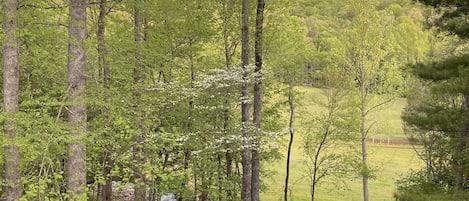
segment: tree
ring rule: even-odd
[[[250,49],[249,40],[249,0],[242,0],[242,45],[241,62],[243,73],[243,81],[241,89],[242,93],[241,100],[241,116],[242,130],[244,143],[242,155],[242,192],[241,197],[243,201],[251,201],[251,150],[251,143],[249,129],[249,91],[248,87],[249,67],[249,47]]]
[[[429,49],[428,32],[422,30],[422,21],[426,10],[407,1],[319,1],[295,1],[298,5],[293,14],[305,18],[305,23],[309,30],[307,36],[316,47],[316,55],[307,66],[306,70],[310,77],[313,85],[323,87],[325,82],[324,75],[332,67],[344,70],[353,77],[354,83],[351,88],[355,95],[349,102],[356,102],[355,109],[360,113],[359,122],[355,121],[362,145],[362,167],[360,172],[363,182],[363,195],[368,200],[368,180],[371,175],[371,169],[367,163],[367,151],[366,140],[373,134],[377,124],[383,123],[374,120],[372,116],[380,114],[380,108],[401,94],[404,84],[408,80],[404,78],[405,73],[401,72],[400,68],[409,62],[413,63],[425,60]]]
[[[18,100],[19,92],[19,47],[17,35],[17,26],[18,0],[8,0],[3,2],[3,29],[5,33],[3,41],[3,110],[6,114],[6,117],[3,123],[4,125],[4,133],[6,137],[10,142],[4,147],[5,151],[4,174],[5,183],[3,187],[4,195],[4,199],[8,201],[18,200],[21,197],[23,189],[21,181],[20,162],[20,157],[18,145],[14,143],[16,136],[15,116],[19,110]]]
[[[105,38],[105,34],[106,28],[105,19],[108,13],[108,4],[107,0],[100,0],[99,5],[99,13],[97,25],[97,46],[99,65],[99,74],[103,84],[104,90],[104,96],[105,100],[109,100],[110,80],[110,68],[108,60],[108,55]],[[104,150],[102,156],[103,164],[102,173],[105,180],[101,193],[103,201],[108,201],[112,200],[112,178],[111,171],[113,167],[113,162],[111,150],[111,145],[105,145]],[[103,115],[106,116],[106,122],[105,126],[108,127],[110,126],[109,117],[109,107],[106,107],[103,111]],[[107,138],[111,134],[105,133],[102,137]]]
[[[408,132],[414,137],[416,132],[421,136],[427,155],[424,159],[427,163],[425,172],[427,182],[438,187],[442,182],[446,185],[453,186],[460,192],[467,188],[468,169],[469,165],[467,158],[469,143],[469,86],[467,82],[469,75],[469,65],[468,54],[460,54],[456,53],[445,58],[433,58],[433,61],[421,62],[410,67],[412,74],[419,78],[417,83],[419,87],[414,87],[408,99],[409,103],[404,114],[403,119],[409,128]],[[464,44],[469,37],[469,28],[467,21],[469,6],[467,1],[452,0],[432,1],[425,0],[419,2],[435,7],[437,12],[441,13],[440,17],[430,21],[429,25],[438,27],[442,31],[448,31],[458,36]],[[437,175],[449,175],[451,179],[441,179]],[[437,162],[450,164],[437,167]],[[438,154],[444,149],[449,155]],[[439,185],[436,180],[441,180]]]
[[[262,36],[263,30],[263,23],[265,2],[262,0],[258,0],[257,3],[256,21],[255,42],[255,66],[254,72],[255,76],[254,85],[254,91],[253,114],[253,120],[256,130],[253,140],[252,161],[251,197],[252,201],[259,201],[260,199],[259,195],[260,189],[260,155],[259,151],[260,147],[260,139],[261,121],[262,99],[262,82],[263,76],[262,67],[263,63],[262,50],[262,44],[263,40]]]
[[[295,134],[293,125],[295,120],[295,105],[294,82],[293,84],[294,79],[291,75],[288,82],[288,94],[289,116],[289,120],[288,127],[290,138],[288,144],[287,152],[286,167],[286,171],[284,189],[284,201],[288,200],[289,181],[290,173],[290,164],[293,145],[294,138]]]
[[[135,62],[133,72],[134,96],[134,104],[136,120],[135,121],[137,133],[133,137],[133,145],[132,149],[135,160],[135,167],[134,172],[135,186],[134,199],[137,201],[145,201],[147,193],[146,189],[146,181],[145,174],[142,167],[145,163],[145,152],[141,143],[143,142],[146,131],[145,125],[143,122],[144,117],[146,116],[145,111],[140,110],[141,89],[144,79],[143,50],[142,52],[144,37],[143,22],[142,11],[142,1],[136,0],[134,6],[134,25],[135,53]]]
[[[344,40],[346,48],[346,53],[345,58],[346,64],[345,68],[355,77],[356,85],[357,108],[360,112],[359,132],[360,134],[362,161],[362,168],[361,173],[362,177],[364,201],[369,201],[368,181],[371,171],[368,165],[367,141],[370,130],[376,122],[370,121],[369,117],[376,109],[391,101],[395,96],[400,83],[398,82],[401,78],[390,73],[397,70],[395,66],[386,66],[384,62],[389,53],[386,49],[388,46],[386,38],[388,34],[388,28],[389,22],[387,22],[384,14],[377,11],[376,7],[377,1],[371,0],[369,1],[352,1],[353,8],[350,14],[352,17],[350,26],[346,32]]]
[[[316,111],[312,116],[311,127],[307,132],[303,140],[303,149],[306,157],[305,162],[307,169],[307,175],[310,181],[311,200],[315,201],[319,185],[325,178],[332,179],[337,179],[336,187],[339,187],[344,178],[350,177],[350,173],[357,171],[355,165],[357,164],[355,150],[353,141],[356,140],[356,129],[357,125],[355,112],[349,100],[352,99],[352,90],[353,82],[350,76],[342,69],[335,67],[329,67],[323,70],[322,80],[324,81],[323,97],[317,97],[316,101],[318,105],[322,106],[326,109],[320,112]]]
[[[26,200],[57,199],[64,198],[67,192],[66,181],[67,148],[70,137],[69,133],[70,127],[67,123],[67,111],[69,103],[67,87],[67,66],[68,22],[68,1],[62,1],[56,5],[51,2],[37,1],[21,1],[18,8],[21,13],[18,17],[18,25],[17,34],[19,41],[20,66],[19,83],[19,105],[20,111],[15,126],[18,138],[15,143],[19,147],[21,157],[20,164],[24,190],[21,198]],[[40,171],[45,167],[49,167],[48,171]],[[60,20],[50,16],[61,16]],[[52,7],[49,9],[42,9],[46,7]],[[65,5],[59,8],[58,5]]]
[[[111,199],[112,194],[119,194],[120,188],[113,188],[112,184],[121,187],[133,182],[136,199],[158,199],[165,193],[174,193],[178,199],[221,200],[239,199],[243,175],[247,177],[249,199],[258,201],[261,176],[260,161],[264,162],[274,157],[277,149],[268,149],[273,139],[269,131],[279,131],[280,106],[268,97],[275,93],[277,80],[262,71],[278,65],[264,65],[264,61],[288,65],[292,69],[304,65],[305,54],[301,53],[301,62],[294,62],[301,47],[282,55],[282,40],[289,40],[289,33],[277,41],[274,36],[283,32],[276,20],[290,15],[284,8],[288,1],[278,1],[267,6],[268,15],[264,15],[264,1],[258,1],[255,33],[253,20],[249,21],[248,15],[255,16],[250,11],[257,6],[244,4],[245,12],[240,12],[242,4],[236,0],[214,1],[144,1],[98,0],[87,4],[83,1],[41,1],[27,0],[21,2],[14,11],[19,10],[17,35],[21,70],[19,77],[19,112],[11,117],[5,112],[6,122],[14,123],[15,140],[5,139],[6,144],[12,141],[18,146],[21,157],[19,163],[24,191],[22,199],[33,200],[58,200]],[[209,79],[221,71],[226,74],[208,88],[200,87],[198,83]],[[242,101],[243,115],[235,111],[239,109],[240,88],[244,97]],[[242,14],[246,31],[240,32]],[[244,81],[239,71],[242,62],[244,69]],[[240,155],[244,151],[248,152],[243,162]],[[248,169],[241,175],[241,164]],[[250,89],[254,91],[253,98],[248,98]],[[249,34],[257,38],[249,43]],[[243,54],[248,52],[251,47],[254,55]],[[288,45],[296,45],[296,40],[291,40]],[[252,100],[253,113],[248,112]],[[93,34],[86,35],[85,28]],[[244,127],[240,133],[240,121]],[[250,25],[254,31],[248,33]],[[69,56],[66,51],[69,42]],[[63,79],[69,73],[68,79]]]
[[[239,3],[231,1],[223,1],[221,7],[221,8],[216,9],[221,11],[220,14],[220,20],[222,25],[220,28],[222,37],[225,66],[227,70],[231,70],[233,63],[233,58],[237,52],[238,46],[240,42],[239,37],[242,33],[239,33],[239,23],[237,23],[239,17],[234,14],[239,13],[237,6]],[[226,183],[228,184],[226,188],[226,194],[227,198],[234,199],[234,192],[236,192],[232,187],[236,185],[229,185],[233,183],[233,154],[231,143],[226,142],[225,147],[225,159]],[[223,102],[224,111],[223,112],[223,128],[225,137],[229,137],[230,123],[230,119],[232,118],[231,105],[231,101],[229,97],[225,97],[227,98]]]
[[[290,135],[286,156],[286,172],[283,189],[283,199],[288,200],[288,192],[291,187],[289,183],[290,175],[290,161],[294,144],[295,130],[294,125],[296,113],[296,106],[298,102],[297,93],[295,89],[304,79],[303,68],[312,56],[312,47],[305,37],[306,33],[301,19],[293,16],[279,14],[266,16],[266,24],[263,36],[264,41],[263,46],[263,58],[269,61],[267,77],[274,75],[275,79],[279,81],[281,85],[274,85],[273,90],[277,91],[280,90],[284,94],[286,99],[283,103],[287,104],[289,116],[284,132]],[[269,4],[269,12],[274,12],[278,9],[285,10],[291,9],[286,1],[281,1],[276,4]],[[263,85],[269,90],[266,86],[273,85],[272,80],[264,79],[264,82],[270,83]],[[262,123],[266,123],[266,117]],[[278,118],[273,120],[279,122]],[[284,88],[282,85],[286,85]],[[268,101],[267,97],[265,100]]]
[[[86,151],[84,141],[86,136],[87,110],[85,101],[86,95],[86,52],[84,43],[86,38],[86,0],[71,0],[69,28],[68,71],[68,84],[69,100],[71,104],[68,108],[68,118],[70,125],[70,131],[71,141],[68,147],[69,155],[67,169],[67,186],[69,194],[71,200],[86,200],[86,165],[85,167]]]
[[[469,38],[469,27],[467,24],[467,17],[469,16],[468,12],[469,8],[469,2],[462,0],[419,0],[418,2],[431,6],[435,8],[437,12],[443,14],[435,20],[430,21],[430,25],[438,26],[442,31],[449,31],[457,35],[462,38]]]
[[[411,132],[418,132],[427,133],[428,136],[421,140],[432,140],[437,145],[430,147],[428,145],[426,151],[432,153],[444,147],[451,156],[439,155],[431,156],[443,161],[447,161],[450,166],[436,171],[441,172],[448,168],[452,169],[454,180],[446,181],[450,186],[456,186],[457,191],[463,191],[467,184],[466,179],[468,176],[467,169],[469,165],[467,161],[467,155],[469,144],[468,122],[469,106],[469,86],[465,80],[469,79],[469,74],[467,70],[469,66],[468,55],[461,55],[452,57],[436,62],[413,65],[413,73],[423,80],[420,89],[411,91],[416,95],[409,95],[409,105],[403,116],[403,120],[409,125]],[[435,172],[432,162],[426,169],[430,171],[428,176],[432,179]],[[446,140],[449,146],[443,146]]]

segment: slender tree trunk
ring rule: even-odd
[[[289,178],[290,172],[290,164],[291,154],[294,137],[293,122],[294,124],[294,115],[295,109],[294,104],[293,83],[292,78],[288,78],[290,79],[289,83],[288,94],[288,100],[290,112],[289,121],[289,130],[290,136],[287,153],[286,170],[286,174],[284,188],[284,201],[288,201]]]
[[[98,25],[97,33],[98,45],[97,51],[98,49],[99,70],[103,75],[104,99],[107,100],[108,98],[108,90],[110,90],[110,69],[109,65],[107,61],[107,50],[105,40],[105,20],[107,13],[107,0],[100,0],[99,8]],[[111,172],[113,165],[113,161],[111,157],[111,151],[110,153],[111,145],[105,144],[103,152],[103,168],[102,173],[105,180],[105,183],[102,188],[101,197],[103,201],[112,201],[112,179]],[[110,124],[107,119],[109,119],[108,115],[109,111],[109,107],[105,107],[103,113],[106,120],[106,126],[109,126]],[[105,133],[104,138],[110,137],[108,133]]]
[[[461,192],[464,191],[464,171],[463,158],[462,156],[458,156],[453,163],[453,168],[455,172],[455,178],[457,190]],[[460,152],[456,154],[458,154],[463,153],[465,146],[463,143],[463,138],[461,138],[457,148],[457,150]]]
[[[186,132],[191,133],[193,132],[193,125],[192,123],[193,119],[194,101],[194,97],[190,97],[189,103],[188,106],[188,116],[186,126]],[[189,54],[190,72],[190,84],[191,90],[194,90],[195,75],[194,56],[192,51],[190,50]],[[189,167],[189,165],[191,150],[188,146],[184,151],[184,162],[183,160],[184,166],[184,170],[187,170]],[[182,182],[181,185],[182,188],[186,188],[186,182]],[[181,195],[182,196],[178,196],[178,200],[181,201],[185,198]],[[194,44],[191,42],[193,41],[189,42],[189,47],[190,47]]]
[[[7,115],[4,121],[4,131],[5,137],[9,139],[13,142],[16,135],[14,121],[10,121],[9,118],[13,118],[19,109],[18,103],[19,81],[19,53],[18,40],[16,36],[17,24],[17,16],[18,0],[5,0],[3,6],[3,29],[5,33],[3,44],[3,110]],[[21,175],[19,167],[20,156],[18,147],[13,144],[9,144],[4,147],[5,152],[4,159],[4,177],[5,181],[3,188],[4,196],[4,200],[8,201],[19,200],[22,194],[23,188],[21,181]]]
[[[260,199],[259,192],[260,194],[260,152],[259,154],[261,137],[260,133],[261,129],[261,122],[262,100],[262,66],[263,62],[262,57],[262,41],[263,25],[264,7],[265,5],[264,0],[258,0],[257,3],[256,21],[255,44],[255,75],[254,92],[253,115],[253,121],[256,127],[256,131],[253,140],[252,158],[251,193],[251,197],[252,201],[259,201]]]
[[[69,107],[68,119],[70,123],[70,133],[72,140],[68,147],[69,155],[67,171],[67,184],[70,200],[82,200],[86,198],[86,168],[85,164],[86,154],[86,150],[83,139],[86,135],[87,108],[85,103],[86,91],[86,53],[84,43],[86,36],[86,0],[71,0],[69,29],[68,68],[68,77],[69,99],[71,103]]]
[[[231,182],[232,174],[232,162],[233,164],[232,154],[230,149],[230,145],[227,143],[225,143],[225,150],[226,148],[225,157],[226,179],[229,183]],[[224,101],[224,107],[225,107],[223,116],[223,125],[224,135],[228,137],[228,127],[230,115],[229,106],[230,106],[229,101],[230,100],[226,99]],[[233,197],[233,192],[231,188],[232,187],[227,187],[226,190],[226,195],[229,199]]]
[[[223,181],[223,177],[222,162],[222,156],[221,154],[217,154],[217,174],[218,180],[217,184],[218,186],[218,200],[223,200],[223,184],[222,186]]]
[[[319,158],[322,150],[326,143],[326,140],[329,133],[329,128],[331,125],[329,124],[325,131],[324,135],[322,137],[318,147],[314,156],[313,169],[313,175],[311,187],[311,200],[314,201],[315,199],[316,188],[318,183],[319,183],[320,177],[318,177],[318,171],[321,163],[319,162]],[[331,108],[329,111],[329,117],[330,119],[334,118],[332,116]]]
[[[462,143],[462,150],[467,150],[468,145],[469,141],[469,121],[467,122],[465,122],[465,127],[462,134],[461,145]],[[461,168],[462,170],[461,177],[463,178],[467,178],[468,174],[468,172],[463,170],[467,170],[468,167],[467,162],[465,165],[463,161],[462,163],[463,163]],[[469,94],[464,94],[464,106],[462,107],[465,107],[466,111],[469,111]],[[462,156],[462,161],[466,160],[463,158],[468,156],[466,155],[467,156]],[[464,184],[464,180],[462,183]],[[461,190],[464,190],[464,186],[463,189]]]
[[[230,5],[229,4],[228,0],[224,0],[223,5],[223,34],[224,44],[225,66],[228,71],[231,67],[232,57],[235,52],[237,42],[235,41],[230,43],[229,38],[228,21],[229,23],[228,9]],[[226,181],[230,182],[232,175],[232,166],[233,162],[232,153],[230,149],[230,144],[225,141],[225,150],[226,148],[225,157]],[[228,136],[229,122],[231,114],[230,109],[230,100],[226,97],[223,103],[224,110],[223,113],[223,128],[224,136]],[[227,198],[232,199],[233,197],[233,191],[230,187],[226,187],[226,194]]]
[[[367,152],[366,137],[362,137],[361,142],[362,148],[362,163],[363,167],[366,171],[368,170],[367,165]],[[368,201],[368,172],[363,172],[362,178],[363,190],[364,201]],[[363,136],[363,130],[362,132],[362,136]],[[363,126],[363,123],[362,124]]]
[[[143,67],[142,58],[143,58],[141,50],[142,50],[144,37],[143,28],[143,20],[140,11],[142,0],[135,0],[134,11],[134,15],[135,33],[134,37],[135,41],[135,56],[134,79],[135,90],[134,94],[136,111],[139,111],[140,99],[140,95],[139,88],[141,84],[143,79],[142,72]],[[146,201],[146,194],[145,177],[140,169],[145,162],[145,158],[143,148],[141,143],[143,139],[142,139],[145,129],[142,122],[141,122],[144,118],[145,114],[143,112],[142,116],[136,115],[136,122],[137,128],[143,133],[137,133],[133,138],[134,143],[133,147],[133,151],[134,157],[137,163],[136,166],[137,167],[134,173],[135,184],[134,191],[134,201]]]
[[[194,189],[194,193],[193,200],[196,201],[197,201],[198,191],[199,186],[198,184],[198,180],[197,173],[194,173],[193,175]],[[197,169],[197,167],[194,167],[194,169]]]
[[[464,150],[466,150],[468,145],[467,145],[469,137],[469,122],[466,122],[465,127],[461,132],[459,142],[457,146],[458,154],[457,152],[458,155],[455,162],[454,161],[455,171],[455,175],[457,190],[460,191],[464,191],[465,187],[464,186],[465,171],[464,171],[467,166],[464,162],[464,156],[460,153],[464,153]],[[469,111],[469,94],[464,94],[463,97],[463,108],[464,108]]]
[[[201,187],[201,192],[199,196],[199,201],[207,201],[208,199],[209,193],[207,188],[208,188],[207,182],[208,184],[209,182],[207,180],[207,176],[205,172],[203,171],[202,170]]]
[[[360,129],[361,138],[362,154],[362,171],[363,197],[364,201],[368,201],[368,195],[369,197],[368,188],[368,178],[367,155],[367,148],[366,141],[367,137],[366,118],[367,114],[366,110],[366,106],[367,92],[368,94],[366,83],[365,70],[363,66],[362,65],[364,64],[359,64],[359,71],[360,81],[359,85],[360,95],[360,122],[361,120]]]
[[[107,91],[110,87],[110,69],[109,64],[107,60],[108,54],[105,39],[105,19],[107,15],[108,9],[107,4],[107,0],[100,0],[99,8],[98,25],[97,33],[98,45],[98,56],[100,71],[104,72],[103,73],[103,84]]]
[[[241,55],[242,59],[243,79],[242,89],[241,108],[242,128],[243,138],[244,144],[243,142],[242,161],[243,168],[242,173],[242,192],[241,196],[243,201],[251,201],[251,158],[250,147],[251,143],[249,129],[249,96],[248,81],[249,71],[248,67],[249,63],[249,20],[249,0],[243,0],[242,3],[242,51]]]

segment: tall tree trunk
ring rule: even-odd
[[[194,98],[195,97],[191,96],[189,101],[188,108],[188,115],[186,125],[186,132],[191,133],[193,132],[193,123],[194,103]],[[194,90],[195,76],[194,55],[191,49],[189,53],[190,75],[190,84],[191,90]],[[189,168],[189,163],[191,159],[191,149],[192,148],[188,147],[184,149],[184,157],[183,162],[184,166],[184,170],[188,170]],[[182,182],[181,185],[182,189],[186,188],[186,182]],[[184,200],[184,198],[182,195],[178,196],[178,201],[180,201]],[[189,43],[189,47],[192,47],[193,43],[191,38]]]
[[[293,128],[295,107],[294,106],[293,82],[293,78],[290,77],[288,92],[288,100],[290,112],[289,121],[289,130],[290,136],[287,153],[286,170],[286,174],[284,188],[284,201],[287,201],[288,199],[289,177],[290,173],[290,163],[292,146],[294,138],[294,132]]]
[[[142,81],[142,70],[143,66],[142,61],[142,52],[141,52],[143,41],[143,20],[140,11],[142,0],[135,0],[134,11],[135,35],[134,34],[135,44],[135,58],[134,77],[135,93],[134,91],[135,105],[136,111],[138,111],[140,96],[139,88]],[[133,138],[134,143],[133,148],[133,153],[137,163],[136,165],[137,167],[134,172],[135,184],[134,191],[134,195],[135,201],[146,201],[146,193],[145,178],[140,169],[141,165],[145,162],[142,145],[142,134],[138,133]],[[138,129],[142,132],[144,132],[143,124],[141,121],[142,117],[136,115],[136,124]]]
[[[251,201],[251,161],[250,144],[249,123],[249,94],[248,83],[249,69],[248,70],[249,61],[249,0],[243,0],[242,3],[242,51],[241,55],[242,59],[243,81],[242,87],[241,110],[242,126],[243,140],[242,163],[243,167],[242,174],[242,192],[241,196],[243,201]]]
[[[3,42],[3,77],[4,81],[3,88],[3,110],[7,115],[4,121],[4,136],[14,142],[15,134],[15,130],[14,121],[8,120],[11,118],[18,112],[19,108],[18,103],[19,81],[19,53],[18,40],[16,36],[17,24],[17,16],[18,0],[5,0],[3,7],[3,27],[5,34]],[[3,187],[4,197],[5,201],[10,201],[17,200],[21,197],[23,188],[21,182],[21,175],[19,167],[20,156],[18,147],[12,143],[4,147],[5,151],[4,160],[4,175],[5,183]]]
[[[86,129],[87,113],[85,101],[86,93],[86,53],[84,43],[86,36],[86,0],[71,0],[69,28],[68,67],[68,79],[69,97],[71,104],[69,107],[68,119],[70,123],[70,133],[72,140],[68,147],[69,154],[67,172],[67,184],[70,200],[83,200],[86,196],[86,169],[85,165],[86,151],[83,139],[86,135]]]
[[[98,50],[99,69],[103,72],[103,84],[107,91],[110,87],[110,69],[109,64],[107,61],[108,54],[105,39],[105,19],[108,13],[107,0],[100,0],[99,6],[98,27],[97,32],[98,46],[97,50]]]
[[[369,197],[368,188],[368,177],[367,154],[367,144],[366,146],[367,133],[368,131],[366,125],[366,118],[367,114],[366,103],[368,93],[367,89],[365,73],[365,70],[362,62],[359,66],[359,73],[360,81],[359,85],[360,95],[360,131],[361,136],[362,158],[362,171],[363,197],[364,201],[368,201],[368,195]]]
[[[107,13],[107,0],[100,0],[99,8],[98,25],[97,33],[98,45],[98,49],[99,71],[103,74],[104,98],[106,101],[108,98],[108,90],[110,90],[110,69],[109,65],[107,61],[107,50],[105,40],[105,20]],[[102,188],[101,197],[103,201],[112,201],[112,179],[111,172],[113,165],[113,161],[111,157],[111,146],[106,143],[104,146],[103,155],[103,168],[102,173],[105,180],[105,183]],[[103,113],[106,120],[106,126],[110,126],[110,122],[108,122],[109,108],[105,107]],[[105,133],[103,138],[108,138],[110,133]]]
[[[228,8],[230,7],[228,0],[224,0],[223,5],[223,31],[225,62],[225,66],[228,71],[231,67],[232,57],[235,52],[238,42],[233,40],[230,44],[229,37],[229,32],[228,28],[229,20]],[[226,181],[230,182],[232,177],[232,169],[233,159],[232,154],[229,143],[225,141],[225,150],[226,148],[225,157]],[[224,110],[223,111],[223,128],[224,136],[228,136],[229,121],[231,116],[230,107],[230,101],[228,97],[226,97],[223,103]],[[226,196],[231,199],[234,197],[232,188],[227,186],[226,191]]]
[[[263,63],[262,52],[262,42],[263,24],[264,10],[265,4],[264,0],[257,0],[256,24],[255,39],[255,66],[256,66],[254,71],[255,75],[254,91],[253,114],[253,121],[256,127],[256,131],[253,140],[252,158],[251,193],[251,197],[252,201],[259,201],[260,199],[259,192],[260,194],[260,152],[259,154],[261,137],[260,133],[261,129],[261,122],[262,100],[262,67]]]

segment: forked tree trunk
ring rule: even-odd
[[[264,0],[257,0],[256,24],[255,39],[255,68],[254,72],[255,74],[254,91],[253,114],[253,121],[256,128],[256,131],[253,138],[252,161],[251,190],[251,201],[259,201],[260,199],[260,158],[261,128],[261,122],[262,100],[262,67],[263,63],[262,52],[262,42],[263,25],[264,9],[265,5]]]
[[[242,59],[243,81],[242,86],[241,111],[242,125],[243,140],[242,163],[243,167],[242,174],[242,191],[241,196],[243,201],[251,201],[251,159],[250,146],[249,119],[249,96],[248,81],[249,71],[248,67],[249,63],[249,20],[249,0],[243,0],[242,3],[242,51],[241,55]]]
[[[18,40],[16,36],[17,24],[17,16],[18,0],[5,0],[3,6],[3,30],[5,34],[3,42],[3,110],[7,115],[4,121],[4,131],[5,137],[9,139],[13,142],[15,137],[15,124],[13,120],[8,120],[11,118],[18,112],[19,72],[19,53]],[[3,148],[5,149],[4,162],[4,177],[3,196],[6,201],[10,201],[17,200],[21,197],[23,188],[20,180],[21,176],[19,165],[20,157],[18,147],[13,144],[8,144]]]
[[[68,146],[69,150],[69,154],[67,172],[67,187],[70,200],[84,200],[86,197],[86,169],[85,165],[86,153],[85,145],[83,139],[86,135],[86,126],[87,116],[85,100],[86,94],[86,53],[84,43],[86,36],[86,0],[71,0],[70,12],[69,31],[68,64],[68,77],[69,99],[71,103],[68,109],[68,119],[71,127],[70,134],[72,138],[71,142]]]

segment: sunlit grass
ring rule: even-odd
[[[370,165],[376,170],[375,174],[375,178],[370,180],[369,186],[370,200],[376,201],[385,200],[393,200],[392,195],[396,188],[395,181],[411,169],[417,169],[423,165],[411,147],[406,145],[379,145],[370,143],[368,160]],[[301,94],[300,102],[297,110],[296,133],[292,154],[290,170],[290,189],[289,200],[294,201],[302,201],[311,200],[310,195],[310,187],[304,163],[305,158],[304,153],[301,147],[305,128],[309,125],[305,125],[305,123],[315,111],[320,111],[325,108],[315,103],[318,99],[323,101],[322,89],[301,87],[298,90]],[[403,132],[401,118],[401,113],[405,105],[405,99],[395,99],[390,103],[385,105],[372,116],[372,119],[376,121],[376,127],[371,135],[375,137],[377,142],[379,138],[383,138],[383,143],[388,137],[394,139],[405,139]],[[318,187],[318,191],[316,195],[317,201],[358,200],[362,200],[362,186],[361,179],[357,176],[353,179],[349,179],[345,180],[345,186],[339,187],[335,180],[328,179]],[[269,188],[261,196],[261,200],[272,201],[283,200],[283,193],[285,174],[285,169],[286,157],[281,160],[268,164],[264,164],[266,169],[277,173],[271,178],[264,180]],[[289,138],[288,136],[284,136],[283,140],[286,144]],[[286,155],[286,146],[283,150],[284,155]]]
[[[376,170],[374,179],[370,180],[369,186],[370,200],[393,200],[392,195],[395,190],[395,181],[401,176],[411,169],[419,169],[423,164],[410,146],[402,145],[397,146],[381,145],[369,145],[369,164]],[[306,168],[303,163],[304,159],[303,152],[299,146],[301,138],[294,142],[295,146],[292,153],[292,157],[290,169],[290,200],[297,201],[310,200],[310,189],[309,182],[306,175]],[[355,200],[362,200],[362,188],[361,179],[357,177],[355,179],[346,181],[346,187],[338,189],[335,183],[330,180],[319,186],[317,197],[318,201]],[[265,181],[269,187],[267,191],[262,194],[262,200],[273,201],[282,200],[285,175],[285,166],[286,160],[285,159],[266,165],[266,168],[277,173],[271,178]]]

